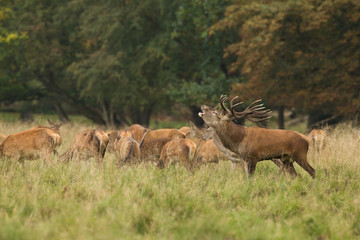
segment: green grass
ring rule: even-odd
[[[284,176],[276,180],[277,167],[269,161],[259,163],[253,179],[248,179],[241,169],[231,170],[231,165],[228,161],[204,166],[191,175],[179,164],[160,171],[149,163],[136,166],[115,167],[113,155],[105,155],[104,168],[99,168],[93,159],[89,162],[78,162],[45,164],[42,160],[26,161],[24,165],[0,158],[0,239],[360,239],[360,174],[359,143],[360,130],[345,125],[329,133],[325,150],[319,154],[309,152],[309,161],[316,171],[316,179],[313,179],[297,165],[295,167],[300,176],[292,180]],[[94,126],[83,124],[79,124],[62,126],[63,145],[58,149],[61,154],[67,149],[75,133]],[[9,134],[31,127],[28,125],[1,123],[0,132]]]

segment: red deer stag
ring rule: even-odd
[[[98,164],[101,164],[105,154],[106,149],[109,139],[107,134],[100,130],[90,129],[92,130],[86,130],[76,134],[72,142],[68,151],[63,154],[60,158],[63,161],[68,161],[74,159],[82,159],[87,160],[91,157],[95,158]]]
[[[301,167],[311,175],[315,179],[315,170],[311,167],[307,161],[307,154],[309,143],[307,139],[301,134],[294,131],[269,129],[256,127],[246,127],[234,124],[232,120],[236,118],[245,118],[259,125],[266,124],[267,119],[271,117],[271,110],[264,110],[263,104],[258,104],[262,100],[256,100],[242,112],[238,112],[234,108],[242,103],[233,104],[234,98],[230,103],[230,110],[225,106],[226,96],[222,95],[220,98],[220,103],[223,110],[219,110],[205,105],[200,106],[202,110],[199,114],[208,126],[214,129],[215,133],[213,137],[216,137],[215,141],[219,143],[219,146],[236,153],[240,158],[246,161],[248,175],[252,176],[256,168],[256,163],[263,160],[282,159],[284,169],[293,176],[297,175],[293,165],[293,161],[297,162]]]
[[[133,164],[140,163],[141,159],[140,152],[140,148],[139,143],[135,140],[133,138],[133,134],[128,130],[124,130],[126,131],[120,131],[114,143],[114,149],[116,158],[119,162],[118,161],[118,165],[129,163]]]
[[[61,138],[59,129],[62,123],[56,124],[49,121],[51,127],[37,126],[29,130],[14,134],[9,135],[0,145],[0,156],[4,156],[10,158],[20,161],[22,164],[25,159],[30,160],[40,158],[48,162],[52,161],[51,160],[51,153],[57,153],[56,149],[61,143]]]
[[[244,165],[245,161],[241,161],[241,159],[235,154],[229,150],[223,147],[218,138],[215,131],[210,127],[206,129],[201,129],[197,127],[191,123],[192,129],[189,135],[190,139],[194,136],[203,140],[203,142],[200,141],[200,149],[198,155],[198,163],[201,164],[211,162],[218,162],[218,160],[232,160],[232,169],[235,169],[237,163],[240,163],[239,166],[245,167]],[[283,172],[284,166],[281,160],[277,159],[270,159],[280,168],[277,177]]]

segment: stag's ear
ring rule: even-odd
[[[54,126],[55,124],[51,121],[48,119],[48,122],[50,126]]]
[[[221,114],[220,117],[221,120],[224,121],[231,121],[235,118],[234,117],[227,114]]]

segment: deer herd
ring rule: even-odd
[[[150,130],[138,124],[134,124],[125,130],[104,132],[98,129],[91,129],[80,132],[75,135],[69,148],[65,153],[59,156],[56,150],[62,143],[60,129],[61,123],[57,124],[49,121],[49,126],[37,126],[25,131],[7,136],[0,134],[0,158],[10,158],[23,163],[25,159],[30,160],[40,158],[47,162],[52,162],[52,153],[61,162],[66,162],[81,159],[87,160],[92,157],[101,166],[106,153],[116,157],[117,166],[137,164],[148,161],[161,168],[165,168],[170,165],[178,162],[190,172],[203,164],[216,163],[222,160],[229,160],[234,163],[241,163],[249,176],[253,175],[258,162],[265,160],[272,160],[279,168],[278,175],[282,173],[295,177],[297,174],[294,167],[294,161],[307,172],[311,177],[315,179],[315,171],[308,163],[307,156],[309,145],[318,153],[325,145],[325,132],[321,130],[313,130],[308,137],[295,131],[266,128],[268,120],[271,116],[271,110],[265,108],[259,99],[255,101],[242,111],[235,109],[244,102],[233,103],[237,96],[230,101],[230,108],[226,107],[227,96],[221,95],[219,108],[202,105],[198,115],[205,121],[206,128],[199,128],[190,122],[190,127],[183,127],[179,129],[166,129]],[[254,123],[258,127],[247,127],[236,124],[234,120],[244,118]]]

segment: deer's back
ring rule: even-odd
[[[142,138],[144,135],[144,134],[149,130],[144,127],[138,124],[135,124],[131,125],[128,129],[133,135],[133,139],[137,141],[139,143],[140,143]]]
[[[307,152],[309,144],[307,139],[301,134],[297,132],[288,130],[272,129],[268,129],[255,127],[253,128],[247,128],[243,142],[239,144],[239,151],[249,154],[259,155],[262,158],[272,157],[276,156],[287,155],[292,155],[296,152]]]
[[[6,156],[10,156],[15,154],[19,154],[23,157],[33,156],[37,152],[40,150],[46,150],[50,151],[54,147],[53,142],[53,138],[49,135],[45,129],[32,129],[34,130],[29,130],[15,134],[9,135],[1,144],[2,153]]]

